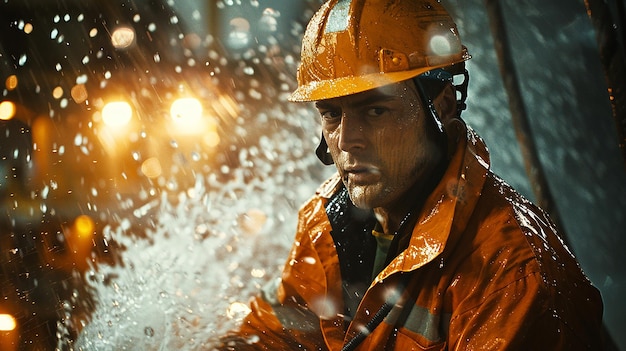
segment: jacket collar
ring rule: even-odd
[[[326,199],[330,199],[334,193],[338,191],[342,184],[341,178],[339,177],[338,173],[336,173],[320,185],[318,189],[316,190],[316,194],[322,198]]]
[[[379,282],[397,272],[408,272],[419,268],[432,261],[441,254],[447,245],[452,245],[448,241],[453,233],[460,233],[465,227],[480,195],[490,166],[489,153],[483,139],[460,120],[456,119],[446,125],[446,130],[451,147],[454,151],[449,164],[441,180],[425,202],[419,215],[417,223],[414,227],[408,247],[391,262],[386,268],[381,271],[372,284]],[[342,183],[340,177],[336,174],[321,185],[317,190],[317,195],[325,199],[329,198],[338,190]]]
[[[396,272],[406,272],[414,270],[432,261],[442,253],[451,238],[452,233],[458,233],[464,229],[479,198],[490,166],[488,150],[483,140],[460,120],[454,120],[446,126],[449,141],[456,147],[448,167],[439,183],[424,204],[412,232],[410,243],[407,248],[400,254],[377,276],[372,284],[379,282]]]

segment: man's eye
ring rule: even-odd
[[[367,115],[373,117],[377,117],[382,115],[387,112],[387,109],[383,107],[374,107],[367,110]]]
[[[322,118],[327,120],[336,119],[341,117],[341,112],[339,111],[333,110],[329,110],[327,111],[320,111]]]

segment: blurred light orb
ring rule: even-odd
[[[0,120],[8,120],[12,119],[15,115],[16,111],[16,107],[14,103],[10,101],[2,101],[0,104]]]
[[[17,325],[16,319],[11,315],[9,314],[0,314],[0,331],[11,331],[15,329]]]
[[[133,28],[129,27],[121,27],[114,30],[111,35],[111,41],[113,46],[117,49],[122,49],[130,47],[134,43],[135,39],[135,32]]]
[[[266,8],[263,12],[263,14],[259,22],[259,27],[263,30],[270,32],[276,32],[278,28],[278,22],[277,17],[281,16],[279,12],[271,8]]]
[[[176,126],[179,130],[183,132],[198,133],[202,131],[201,125],[202,121],[203,108],[201,102],[195,98],[180,98],[173,102],[170,108],[170,115]]]
[[[440,56],[449,55],[451,52],[451,45],[447,38],[445,36],[441,35],[434,35],[430,40],[430,47],[433,52],[437,55],[442,55]]]
[[[162,173],[162,168],[159,160],[155,157],[150,157],[143,162],[141,166],[141,172],[147,177],[153,179],[159,177]]]
[[[335,318],[340,311],[335,302],[328,298],[320,297],[310,302],[310,309],[315,313],[322,319],[331,320]]]
[[[10,91],[15,89],[16,88],[17,88],[18,83],[18,79],[16,75],[10,75],[5,81],[5,85],[6,89]]]
[[[203,139],[204,143],[208,146],[211,147],[217,147],[219,144],[221,140],[219,135],[216,130],[210,130],[204,134]]]
[[[52,94],[55,99],[59,99],[63,96],[64,92],[62,87],[61,86],[57,86],[52,90]]]
[[[230,48],[235,49],[241,49],[246,47],[249,45],[251,36],[250,31],[250,23],[244,18],[238,17],[232,19],[229,23],[230,28],[228,37],[227,41]]]
[[[76,84],[76,85],[72,87],[70,93],[74,101],[79,104],[82,103],[87,100],[88,96],[88,93],[86,88],[84,84]]]
[[[240,227],[245,234],[256,235],[261,231],[267,220],[267,216],[265,212],[259,209],[250,209],[239,217],[238,223]]]
[[[24,33],[29,34],[33,31],[33,25],[30,23],[25,23],[23,30],[24,30]]]
[[[226,312],[227,317],[231,319],[240,320],[241,320],[251,311],[247,304],[240,302],[235,302],[231,303]]]
[[[194,98],[180,98],[173,102],[170,109],[170,113],[173,119],[177,121],[197,121],[201,119],[203,110],[202,105],[198,99]]]
[[[95,229],[95,224],[93,220],[90,216],[86,215],[79,215],[74,221],[74,225],[75,233],[81,238],[86,238],[91,236]]]
[[[262,278],[265,276],[266,272],[264,269],[259,268],[255,268],[251,270],[251,276],[257,278]]]
[[[198,34],[194,33],[190,33],[186,35],[185,35],[182,42],[184,47],[195,50],[196,49],[200,47],[202,43],[202,39]]]
[[[130,122],[133,112],[131,106],[127,102],[121,101],[107,103],[103,108],[102,113],[102,119],[104,123],[108,126],[115,127],[121,127],[126,125]]]

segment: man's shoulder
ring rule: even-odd
[[[477,219],[480,223],[477,227],[475,242],[484,250],[500,256],[507,252],[519,259],[527,261],[528,266],[553,280],[566,275],[571,276],[575,275],[582,280],[584,279],[572,253],[564,242],[562,229],[556,226],[549,214],[519,193],[499,177],[490,172],[479,207],[481,213]]]
[[[493,172],[489,171],[474,215],[479,217],[482,224],[479,228],[485,227],[488,233],[487,237],[492,236],[489,233],[497,229],[506,231],[510,234],[503,237],[511,239],[517,237],[511,233],[512,228],[516,228],[520,239],[527,241],[529,235],[535,232],[540,232],[545,233],[546,231],[555,232],[555,229],[545,212],[527,199],[505,181]]]

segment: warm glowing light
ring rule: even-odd
[[[11,331],[15,329],[17,325],[16,319],[11,315],[7,314],[0,314],[0,331]]]
[[[203,139],[204,143],[208,146],[210,147],[214,147],[218,146],[220,142],[220,138],[218,133],[214,130],[210,130],[204,134]]]
[[[5,86],[7,90],[13,90],[17,87],[18,83],[18,79],[16,75],[10,75],[5,81]]]
[[[170,112],[173,119],[179,121],[197,121],[201,118],[202,114],[202,106],[199,100],[192,98],[182,98],[174,101],[171,107]]]
[[[8,120],[12,119],[15,115],[16,109],[16,107],[14,103],[10,101],[4,101],[0,103],[0,120]]]
[[[217,110],[219,114],[226,114],[234,118],[239,117],[239,109],[234,99],[230,95],[224,94],[219,96],[217,101],[213,107]]]
[[[121,27],[115,30],[114,30],[111,36],[111,42],[115,48],[120,49],[126,48],[132,45],[135,39],[135,32],[133,28],[127,27]]]
[[[30,34],[33,30],[33,25],[30,23],[26,23],[24,27],[24,31],[26,34]]]
[[[105,105],[102,111],[102,119],[107,126],[116,127],[121,127],[126,125],[129,123],[133,113],[131,106],[127,102],[121,101],[115,102],[110,102]]]
[[[86,88],[84,84],[77,84],[71,88],[70,94],[75,102],[79,104],[85,101],[88,97],[88,93]]]
[[[62,87],[60,86],[58,86],[53,89],[52,94],[55,99],[59,99],[63,96],[64,92]]]
[[[233,302],[228,308],[226,312],[227,317],[231,319],[240,320],[247,315],[250,311],[250,309],[247,304],[240,302]]]
[[[155,157],[152,157],[147,159],[142,163],[141,167],[141,171],[146,177],[151,178],[156,178],[160,176],[162,172],[162,168],[159,160]]]
[[[93,233],[95,228],[95,224],[91,217],[87,215],[80,215],[75,219],[74,224],[75,233],[81,238],[90,237]]]
[[[170,110],[170,114],[176,125],[179,130],[185,132],[201,132],[200,124],[201,124],[203,108],[199,100],[194,98],[182,98],[174,101],[171,106]]]

